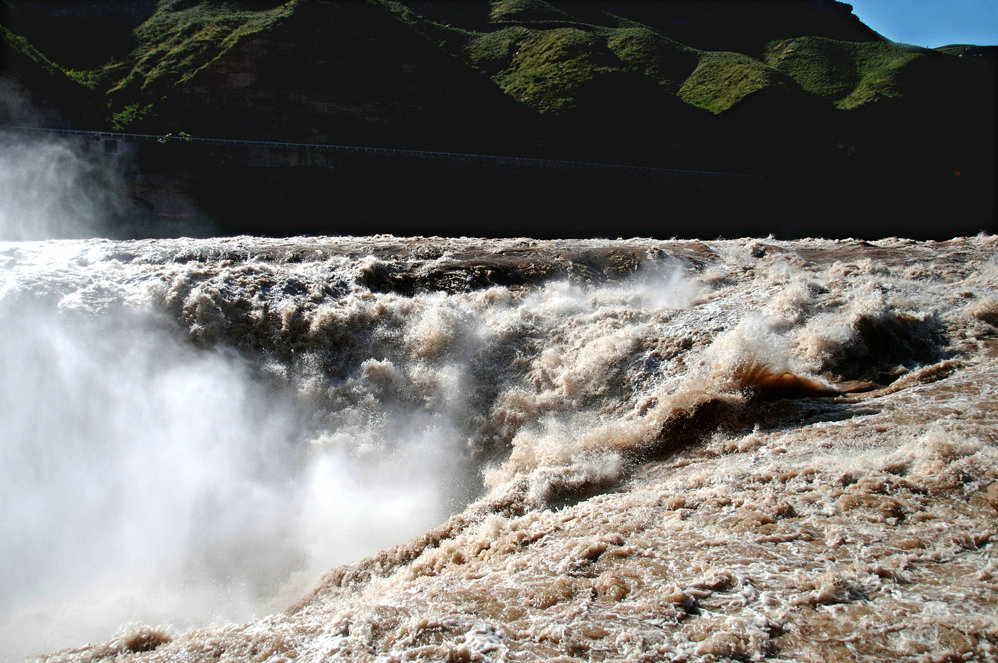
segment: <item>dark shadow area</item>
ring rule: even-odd
[[[889,236],[936,239],[995,231],[993,184],[950,177],[868,180],[849,173],[838,179],[809,177],[796,171],[760,177],[734,177],[703,174],[655,174],[595,168],[566,169],[382,157],[352,156],[335,159],[334,166],[257,167],[223,160],[198,166],[188,161],[180,172],[190,181],[194,201],[227,234],[247,233],[268,236],[304,234],[372,234],[558,238],[578,237],[729,238],[772,235],[781,239],[811,236],[874,239]],[[178,172],[168,168],[159,171],[165,176]]]
[[[859,416],[875,414],[879,411],[867,404],[860,404],[837,397],[779,399],[751,398],[745,401],[715,400],[704,402],[690,411],[678,412],[666,423],[652,443],[628,455],[627,462],[633,467],[646,463],[665,461],[678,452],[703,444],[719,430],[732,435],[745,435],[755,430],[770,432],[824,422],[842,421]],[[548,485],[543,496],[544,503],[551,508],[558,509],[568,507],[600,494],[621,489],[633,471],[597,477],[582,475],[566,480],[560,476]]]
[[[847,380],[868,380],[884,385],[889,384],[908,371],[952,357],[952,353],[945,350],[946,341],[940,321],[934,317],[922,319],[893,311],[886,311],[858,316],[854,322],[855,337],[831,353],[821,370],[838,375]]]
[[[717,400],[706,402],[690,412],[679,413],[664,426],[653,444],[636,456],[635,461],[644,462],[665,460],[678,451],[701,444],[719,430],[732,434],[747,434],[757,427],[762,431],[776,431],[798,426],[826,422],[842,421],[853,417],[874,414],[877,410],[835,397],[766,400],[756,399],[740,402]]]
[[[860,22],[847,4],[824,0],[609,2],[502,3],[407,0],[401,3],[309,1],[224,49],[216,42],[193,39],[197,26],[247,27],[245,11],[278,8],[277,0],[229,0],[225,2],[72,2],[68,0],[3,0],[3,25],[19,37],[3,37],[0,90],[27,96],[26,104],[0,103],[0,123],[106,129],[113,124],[134,132],[340,145],[543,158],[750,175],[737,177],[594,167],[541,167],[522,163],[364,154],[288,154],[280,149],[156,144],[137,146],[130,188],[137,208],[163,225],[145,224],[134,232],[166,237],[195,214],[177,201],[191,201],[221,234],[352,234],[700,238],[758,236],[940,239],[996,231],[994,50],[986,48],[917,49],[887,42]],[[839,97],[863,81],[858,69],[831,92],[774,61],[769,43],[811,35],[815,72],[862,65],[852,47],[890,55],[886,78],[848,105]],[[558,49],[521,71],[514,66],[524,32],[568,31],[581,41],[553,40]],[[204,16],[162,44],[155,43],[147,18],[177,28],[183,12],[202,7]],[[578,66],[588,73],[566,78],[557,96],[545,80]],[[194,59],[160,57],[184,46]],[[751,75],[764,76],[759,88],[741,86]],[[546,89],[544,105],[529,101]]]
[[[19,0],[13,3],[0,2],[0,23],[13,32],[24,37],[55,62],[67,68],[79,70],[95,69],[114,59],[122,57],[135,47],[134,29],[152,15],[156,8],[157,0],[133,0],[109,2],[86,2],[79,0]]]

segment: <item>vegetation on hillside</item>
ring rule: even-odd
[[[3,41],[16,52],[22,54],[54,79],[66,77],[104,97],[107,110],[107,121],[115,128],[122,129],[153,112],[157,104],[170,94],[171,87],[193,80],[205,66],[219,58],[244,38],[267,28],[294,12],[299,0],[158,0],[147,17],[139,22],[127,38],[117,34],[106,35],[106,41],[130,44],[128,48],[91,68],[68,67],[54,61],[33,46],[27,38],[0,26]],[[48,42],[45,23],[38,7],[20,4],[12,0],[5,0],[4,12],[15,23],[24,25],[38,42]],[[72,36],[79,39],[81,47],[89,48],[92,30],[89,34],[84,20],[78,20]],[[51,44],[65,61],[79,60],[85,62],[89,59],[68,50],[64,44]],[[68,32],[67,25],[59,25],[57,32]],[[119,20],[103,27],[119,28]]]
[[[12,32],[2,25],[0,25],[0,40],[9,52],[18,54],[30,61],[37,67],[49,75],[55,76],[62,73],[62,69],[31,44],[28,40],[21,36]]]
[[[685,103],[720,115],[758,92],[780,92],[780,98],[814,96],[843,111],[858,108],[879,99],[904,97],[906,87],[902,69],[929,52],[886,41],[869,31],[856,30],[868,41],[853,41],[822,36],[798,35],[765,43],[761,52],[702,50],[680,42],[658,29],[626,17],[628,10],[645,19],[652,10],[627,4],[562,3],[539,0],[492,0],[486,12],[475,12],[465,3],[379,1],[383,6],[444,49],[490,77],[503,91],[540,114],[559,115],[579,109],[580,96],[595,82],[622,73],[640,74]],[[658,13],[678,12],[674,23],[688,34],[698,34],[687,26],[690,3],[675,3]],[[831,28],[828,34],[842,34],[846,27]]]
[[[526,23],[541,21],[571,21],[571,16],[565,12],[542,0],[498,0],[490,4],[489,19],[490,23],[497,24]]]
[[[679,96],[686,102],[715,113],[721,113],[728,110],[752,94],[778,86],[786,86],[785,78],[773,69],[758,61],[738,53],[724,52],[711,52],[702,54],[697,67],[685,81],[679,92]]]
[[[573,106],[579,89],[595,77],[613,70],[615,63],[608,58],[604,40],[598,35],[575,28],[556,28],[531,32],[521,41],[509,67],[496,75],[495,79],[505,92],[540,112],[558,112]]]
[[[900,75],[903,69],[918,59],[939,55],[927,50],[890,42],[849,43],[814,37],[802,37],[794,39],[777,41],[770,44],[765,55],[766,62],[795,79],[805,91],[831,101],[840,109],[852,109],[882,98],[896,98],[905,94]]]
[[[3,78],[6,89],[31,91],[28,104],[0,104],[4,122],[21,107],[45,105],[45,122],[59,126],[285,140],[598,161],[763,175],[788,208],[826,207],[846,190],[864,191],[896,215],[896,201],[918,189],[940,215],[949,208],[993,209],[995,48],[958,45],[931,50],[888,42],[858,21],[846,4],[830,0],[786,0],[764,3],[699,0],[462,0],[142,0],[68,3],[63,0],[0,0]],[[222,207],[243,195],[250,172],[238,170],[216,197]],[[499,181],[483,195],[467,198],[467,205],[491,204],[514,193]],[[455,165],[435,198],[454,197],[458,188]],[[678,206],[675,196],[651,197],[646,208]],[[604,208],[607,217],[627,213],[628,194],[620,193],[620,210]],[[365,199],[383,195],[384,181],[373,181]],[[207,153],[199,167],[207,172],[222,167]],[[411,173],[392,182],[426,183]],[[912,208],[924,215],[929,208],[922,202]]]
[[[673,94],[677,93],[686,80],[698,65],[700,56],[698,51],[673,40],[652,29],[642,26],[615,28],[607,38],[607,47],[624,65],[634,71],[650,78]]]
[[[297,1],[275,2],[220,0],[161,0],[155,13],[135,30],[137,46],[125,59],[109,63],[96,75],[106,92],[116,126],[125,126],[142,115],[135,110],[143,106],[147,114],[158,97],[169,93],[169,88],[195,78],[202,69],[246,37],[265,29],[293,12]]]
[[[94,103],[93,94],[93,81],[87,73],[65,69],[37,49],[24,37],[0,24],[0,62],[5,67],[17,68],[21,82],[35,97],[34,101],[43,105],[54,104],[60,107],[69,107],[75,105],[81,115],[85,116]],[[16,103],[16,100],[3,100],[9,103]]]
[[[769,105],[798,101],[819,102],[831,109],[853,110],[883,99],[899,100],[913,94],[925,97],[925,86],[947,81],[958,68],[995,60],[990,52],[957,47],[930,51],[884,41],[831,0],[823,3],[826,19],[816,19],[803,2],[786,2],[780,11],[753,9],[751,4],[696,2],[647,3],[626,1],[581,3],[538,0],[497,0],[474,2],[446,2],[430,0],[369,0],[335,9],[336,20],[374,11],[427,41],[421,55],[412,49],[392,55],[406,71],[438,67],[424,56],[434,49],[473,76],[482,77],[533,114],[554,118],[612,116],[622,119],[627,98],[641,106],[646,120],[654,115],[653,105],[670,114],[681,105],[723,116],[751,97],[768,100]],[[339,48],[336,35],[377,26],[325,25],[311,19],[332,6],[314,0],[146,0],[129,38],[114,37],[119,52],[127,42],[131,46],[95,68],[61,67],[32,45],[31,40],[3,28],[3,42],[52,77],[65,77],[100,94],[107,124],[123,130],[145,119],[150,122],[178,89],[213,85],[199,80],[202,73],[249,37],[288,25],[284,39],[298,40],[306,49]],[[723,36],[730,37],[731,50],[700,49],[682,38],[701,44],[718,43]],[[362,79],[368,63],[361,58],[351,62],[357,80]],[[759,41],[765,35],[788,33],[785,38]],[[18,0],[3,0],[7,7],[19,8]],[[823,34],[795,34],[809,28]],[[381,76],[387,63],[377,64]]]

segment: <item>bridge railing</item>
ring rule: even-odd
[[[566,160],[437,151],[315,143],[203,137],[175,134],[160,135],[135,133],[0,125],[0,130],[19,132],[29,132],[86,137],[104,140],[149,141],[165,142],[174,141],[189,143],[264,147],[359,153],[440,160],[461,160],[530,167],[541,167],[557,169],[600,169],[654,175],[679,175],[683,176],[760,179],[762,176],[740,173],[691,169],[683,169],[601,162]]]

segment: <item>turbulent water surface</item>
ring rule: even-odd
[[[931,244],[902,240],[557,241],[403,238],[334,238],[12,242],[0,244],[0,644],[0,658],[49,653],[46,660],[241,661],[496,661],[785,660],[995,660],[998,655],[998,560],[993,558],[998,500],[998,239],[981,236]]]

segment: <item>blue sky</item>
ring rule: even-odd
[[[937,47],[956,43],[986,45],[998,45],[998,0],[843,0],[853,6],[853,13],[867,25],[888,39],[918,46]]]

